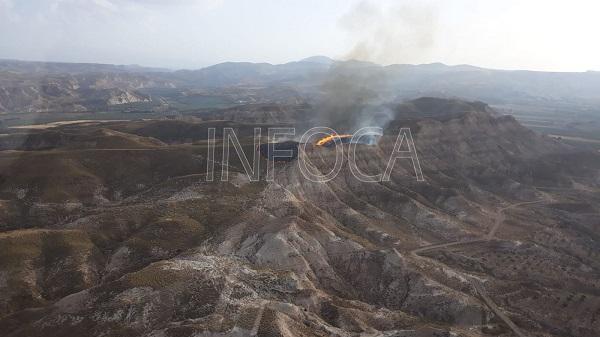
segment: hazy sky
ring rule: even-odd
[[[545,1],[539,0],[469,0],[391,1],[306,0],[298,1],[264,0],[0,0],[0,58],[149,65],[176,68],[197,68],[224,61],[242,61],[282,63],[314,55],[326,55],[337,59],[352,58],[369,60],[383,64],[443,62],[449,64],[470,64],[495,68],[570,71],[600,70],[600,19],[600,0]]]

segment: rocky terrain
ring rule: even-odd
[[[58,112],[76,112],[95,111],[118,105],[145,102],[151,102],[151,97],[138,91],[139,88],[158,86],[169,86],[173,84],[163,81],[158,83],[153,79],[143,75],[107,73],[65,74],[48,74],[4,72],[0,71],[0,113],[14,112],[18,113],[33,112],[39,113]]]
[[[207,104],[188,104],[194,99],[212,97],[226,98],[228,105],[255,103],[295,103],[305,99],[317,99],[322,88],[337,90],[337,94],[353,95],[352,86],[364,87],[389,100],[399,101],[426,96],[480,100],[514,113],[526,113],[530,116],[574,113],[591,120],[598,111],[600,76],[599,72],[563,73],[527,71],[507,71],[481,68],[467,65],[450,66],[439,63],[417,65],[395,64],[386,66],[360,61],[338,61],[323,57],[311,57],[302,60],[280,64],[240,62],[228,62],[193,70],[172,70],[108,64],[77,64],[46,62],[31,62],[0,59],[0,113],[46,112],[51,111],[97,111],[110,103],[135,103],[152,101],[154,108],[168,101],[171,108],[186,103],[189,109],[197,109]]]
[[[38,130],[8,130],[0,139],[0,330],[4,336],[418,336],[570,336],[593,337],[600,333],[600,221],[600,154],[539,135],[520,125],[512,116],[502,116],[483,103],[426,98],[389,106],[390,120],[376,145],[357,145],[356,160],[361,171],[372,174],[384,172],[400,128],[410,127],[426,181],[416,181],[411,160],[398,159],[388,182],[364,183],[352,176],[346,158],[338,176],[327,183],[310,182],[302,174],[296,161],[275,163],[274,181],[264,180],[267,163],[261,158],[262,181],[250,183],[234,150],[230,150],[229,181],[221,181],[221,140],[223,127],[234,128],[249,159],[256,150],[252,138],[254,127],[289,126],[315,119],[315,109],[308,106],[244,106],[223,110],[200,121],[144,120],[76,123]],[[334,166],[336,149],[308,144],[300,156],[314,172],[328,173]],[[217,149],[213,163],[208,158],[208,127],[217,129]],[[206,181],[208,164],[215,164],[215,181]]]

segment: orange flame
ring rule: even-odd
[[[352,137],[352,135],[348,134],[339,135],[335,134],[336,135],[330,135],[320,139],[321,140],[317,141],[316,145],[321,146],[322,146],[330,142],[331,141],[335,141],[335,139],[339,139]]]

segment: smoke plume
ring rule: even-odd
[[[339,23],[351,36],[356,42],[344,58],[347,62],[336,62],[330,69],[321,87],[321,97],[318,107],[319,123],[342,132],[353,132],[362,127],[368,126],[385,128],[394,117],[394,112],[388,103],[396,98],[388,79],[389,72],[380,64],[403,63],[419,63],[434,45],[437,15],[432,6],[387,6],[364,0],[340,19]]]
[[[344,59],[369,61],[381,64],[406,63],[422,63],[423,56],[426,56],[434,45],[437,25],[437,12],[432,6],[424,5],[403,5],[385,6],[369,1],[362,1],[339,20],[339,25],[348,32],[355,43],[351,50],[346,54]]]

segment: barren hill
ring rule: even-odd
[[[234,151],[230,148],[229,181],[220,181],[221,143],[215,153],[215,181],[206,181],[208,151],[204,133],[209,128],[235,127],[249,159],[256,150],[251,138],[256,124],[245,121],[143,121],[61,126],[31,134],[26,144],[52,144],[52,149],[31,145],[0,152],[0,288],[12,290],[0,292],[0,327],[7,336],[111,335],[116,336],[467,336],[596,336],[600,330],[600,238],[597,234],[600,199],[600,154],[577,149],[524,128],[513,117],[499,116],[483,103],[425,98],[395,106],[393,118],[376,145],[357,144],[356,161],[361,172],[372,174],[384,172],[399,129],[410,126],[426,181],[416,181],[412,161],[399,158],[388,182],[368,183],[357,180],[348,168],[348,144],[342,146],[346,153],[339,175],[324,184],[305,179],[296,161],[275,164],[275,181],[249,182]],[[334,167],[336,149],[308,144],[300,156],[314,172],[326,173]],[[87,146],[90,137],[107,146]]]

